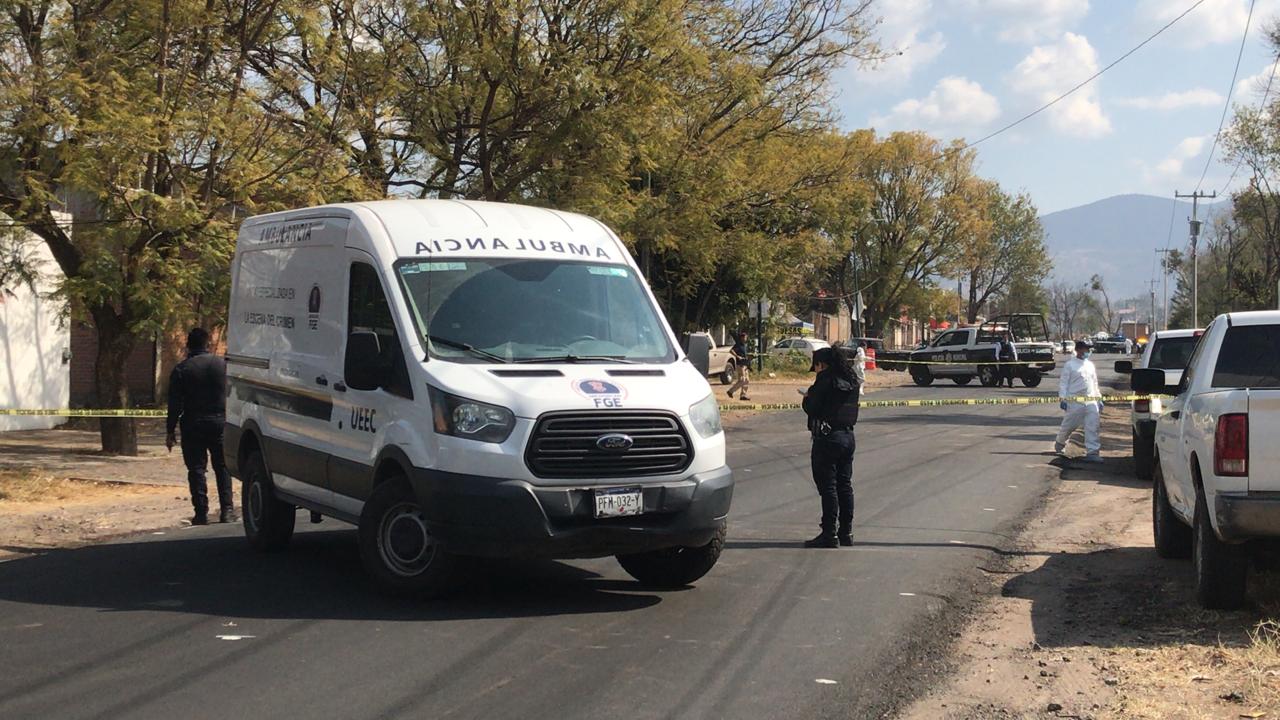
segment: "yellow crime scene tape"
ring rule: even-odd
[[[1064,400],[1055,396],[1031,396],[1033,397],[992,398],[901,400],[860,400],[858,409],[880,409],[914,407],[920,407],[1032,405],[1058,404]],[[800,403],[768,403],[762,404],[740,403],[720,404],[721,411],[751,410],[792,410],[803,409]],[[1165,396],[1133,394],[1129,395],[1110,395],[1094,397],[1085,396],[1065,398],[1069,402],[1126,402],[1136,400],[1146,400]]]
[[[1056,365],[1057,361],[1044,359],[1040,360],[1012,361],[980,360],[949,361],[937,360],[904,360],[878,357],[873,360],[877,365],[896,364],[941,365],[981,365],[988,366],[1011,365],[1040,365],[1052,362]],[[868,362],[873,361],[869,357]]]
[[[166,410],[133,408],[135,409],[0,409],[0,416],[47,416],[70,417],[109,417],[132,418],[163,417],[167,415]]]
[[[1034,396],[1007,398],[958,398],[899,400],[860,400],[859,409],[880,409],[916,407],[983,406],[1007,406],[1057,404],[1063,400],[1055,396]],[[166,410],[137,408],[139,409],[0,409],[0,416],[32,416],[145,418],[166,417]],[[803,408],[800,403],[728,403],[719,405],[722,411],[745,410],[795,410]],[[1065,399],[1075,402],[1125,402],[1166,397],[1161,395],[1148,395],[1130,394],[1093,397],[1083,396]]]

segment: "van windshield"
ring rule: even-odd
[[[628,266],[547,260],[457,259],[444,260],[402,260],[395,266],[421,333],[433,356],[461,362],[615,361],[622,362],[671,362],[676,358],[671,342],[636,273]]]

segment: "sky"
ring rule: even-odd
[[[1275,60],[1265,40],[1265,29],[1280,18],[1280,0],[1257,0],[1234,90],[1231,81],[1251,0],[1205,0],[1199,7],[1137,52],[1070,97],[1032,119],[978,146],[978,173],[998,181],[1008,191],[1027,191],[1043,214],[1128,192],[1170,197],[1175,191],[1190,192],[1199,184],[1230,91],[1232,105],[1259,103]],[[875,32],[885,48],[901,52],[873,67],[847,67],[835,78],[836,105],[845,129],[872,127],[881,132],[922,129],[938,137],[975,140],[1037,108],[1115,60],[1190,7],[1196,0],[874,0],[873,12],[882,18]],[[1222,161],[1219,147],[1200,187],[1206,192],[1231,190],[1247,180],[1240,175],[1227,187],[1233,166]],[[1271,90],[1280,96],[1280,77]]]

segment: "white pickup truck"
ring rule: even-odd
[[[1280,537],[1280,401],[1280,310],[1221,314],[1205,329],[1178,383],[1172,384],[1172,373],[1152,368],[1134,370],[1131,385],[1136,392],[1173,394],[1156,422],[1153,494],[1153,521],[1156,550],[1161,557],[1194,557],[1196,597],[1205,608],[1234,608],[1244,603],[1249,562],[1253,554],[1271,551],[1264,539]]]
[[[1177,329],[1160,331],[1153,334],[1146,344],[1143,352],[1136,364],[1131,360],[1115,361],[1115,371],[1120,374],[1129,374],[1135,369],[1153,368],[1165,370],[1165,382],[1176,386],[1203,329]],[[1154,456],[1154,441],[1156,420],[1163,411],[1163,404],[1160,397],[1132,400],[1131,411],[1131,428],[1135,475],[1140,479],[1151,480]]]

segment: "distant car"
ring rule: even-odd
[[[1162,330],[1154,333],[1146,344],[1144,351],[1137,362],[1121,360],[1115,363],[1116,373],[1129,374],[1135,369],[1163,369],[1174,385],[1178,382],[1203,331],[1199,329]],[[1142,479],[1152,479],[1156,422],[1164,410],[1161,398],[1152,398],[1148,400],[1136,400],[1131,402],[1131,429],[1135,474]]]
[[[768,350],[768,354],[777,357],[784,357],[793,352],[801,353],[808,357],[812,358],[814,351],[818,349],[830,347],[829,342],[820,339],[795,337],[781,340]]]
[[[843,344],[849,347],[857,347],[860,345],[870,349],[874,349],[877,353],[885,349],[884,340],[880,338],[862,337],[855,337]]]

